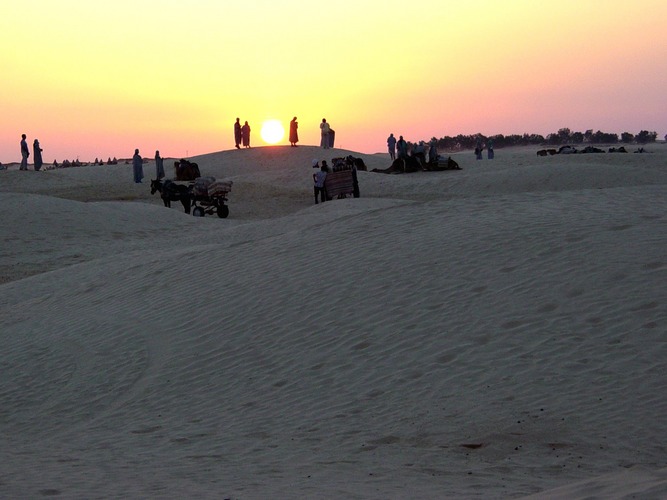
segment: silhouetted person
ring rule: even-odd
[[[289,135],[289,140],[290,144],[292,147],[296,147],[299,140],[298,135],[298,126],[297,117],[295,117],[291,120],[290,124]]]
[[[431,141],[428,154],[429,156],[429,163],[437,163],[438,161],[438,157],[436,141]]]
[[[133,172],[134,176],[134,183],[141,183],[144,176],[143,173],[143,160],[139,153],[139,149],[135,149],[135,152],[132,159]]]
[[[397,141],[393,134],[394,133],[391,133],[387,140],[388,150],[391,160],[395,160],[395,155],[396,145]]]
[[[234,125],[234,129],[235,147],[240,150],[240,145],[242,141],[242,129],[239,118],[236,118],[236,121]]]
[[[20,142],[20,146],[22,159],[20,165],[20,170],[27,170],[27,166],[28,158],[30,154],[26,140],[26,134],[22,134],[22,139]]]
[[[324,185],[327,174],[329,170],[326,161],[322,161],[322,165],[320,171],[313,174],[314,188],[315,204],[318,204],[318,194],[322,202],[325,202],[327,198],[326,190]]]
[[[402,134],[400,137],[399,135],[399,139],[397,142],[397,148],[398,158],[406,158],[408,155],[408,151],[407,142],[404,140]]]
[[[165,173],[164,169],[163,160],[164,159],[160,157],[159,150],[156,150],[155,154],[156,174],[156,178],[157,180],[161,179],[165,177]]]
[[[483,158],[482,154],[484,148],[483,148],[480,140],[478,140],[476,144],[476,147],[474,152],[477,160],[482,160]]]
[[[247,121],[244,122],[246,123],[242,126],[241,131],[242,142],[244,147],[249,148],[250,148],[250,133],[251,129]]]
[[[325,149],[330,149],[330,126],[324,117],[320,125],[321,133],[321,147]]]
[[[413,146],[412,156],[418,159],[419,163],[423,166],[426,162],[426,153],[424,141],[419,141],[419,143]]]
[[[39,143],[38,139],[35,139],[33,143],[33,150],[34,154],[33,159],[34,167],[35,171],[39,171],[43,165],[42,154],[42,150]]]

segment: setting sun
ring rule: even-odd
[[[274,119],[268,120],[263,123],[260,134],[262,138],[266,143],[271,144],[275,144],[281,140],[284,136],[284,128],[279,120]]]

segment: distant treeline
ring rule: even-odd
[[[573,132],[568,128],[560,128],[558,132],[549,134],[545,137],[539,134],[507,135],[500,134],[488,136],[482,134],[449,136],[439,138],[433,137],[430,142],[434,142],[440,151],[456,151],[473,149],[480,143],[486,146],[492,143],[494,148],[534,145],[538,146],[551,145],[555,146],[573,144],[603,144],[630,143],[645,144],[655,142],[657,138],[657,133],[644,130],[635,135],[624,131],[621,135],[599,131],[595,132],[591,129],[584,132]]]

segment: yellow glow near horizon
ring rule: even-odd
[[[283,139],[285,132],[284,128],[282,124],[279,120],[271,119],[264,122],[261,129],[260,134],[263,140],[268,144],[275,144],[279,142]]]
[[[101,4],[84,0],[31,0],[3,4],[0,62],[3,72],[0,130],[0,161],[16,161],[21,132],[40,139],[46,162],[51,158],[130,155],[136,147],[169,155],[200,154],[233,147],[233,124],[237,116],[257,127],[269,116],[286,122],[298,115],[300,145],[319,144],[319,121],[325,116],[336,132],[336,145],[363,152],[384,151],[389,132],[414,140],[463,133],[550,133],[562,127],[636,133],[642,128],[664,133],[664,85],[667,80],[667,36],[663,27],[667,6],[663,0],[639,0],[630,6],[620,0],[595,1],[563,0],[549,12],[532,0],[472,0],[456,3],[433,0],[416,0],[408,6],[397,0],[386,0],[381,4],[341,0],[325,8],[316,2],[255,0],[252,5],[214,0],[193,0],[187,3],[158,0],[120,0]]]

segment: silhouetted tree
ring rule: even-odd
[[[592,139],[593,134],[593,130],[591,129],[589,129],[585,131],[584,136],[585,141],[590,143]]]
[[[566,143],[571,142],[571,132],[569,128],[562,128],[558,130],[558,135],[561,144],[565,144]]]
[[[570,134],[570,139],[572,143],[578,144],[582,144],[584,141],[584,136],[585,135],[580,132],[574,132]]]
[[[626,144],[631,143],[634,141],[634,135],[630,133],[626,132],[623,132],[621,135],[621,142]]]
[[[525,133],[521,135],[516,134],[510,135],[499,134],[487,136],[481,133],[470,135],[459,134],[455,136],[445,136],[441,138],[432,137],[430,141],[435,141],[439,150],[453,152],[474,149],[478,141],[487,144],[492,138],[495,148],[515,146],[540,145],[550,145],[555,146],[568,144],[580,144],[586,142],[596,144],[614,144],[619,142],[618,134],[599,131],[595,132],[591,129],[587,130],[583,133],[577,131],[573,132],[568,128],[560,128],[558,132],[549,134],[545,137],[539,134],[531,134]],[[621,136],[624,143],[635,141],[639,143],[655,142],[657,138],[657,133],[643,130],[635,136],[625,131]],[[419,140],[409,142],[409,145],[417,144]],[[664,139],[667,141],[667,134]]]
[[[657,137],[657,133],[655,132],[649,132],[645,130],[643,130],[639,132],[635,138],[636,142],[640,144],[643,144],[655,142],[655,141]]]

